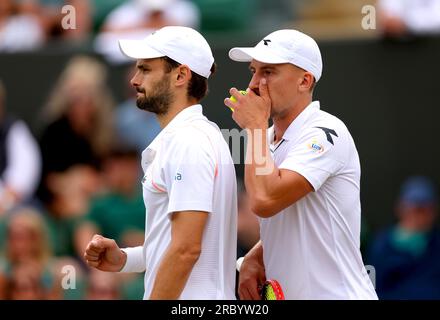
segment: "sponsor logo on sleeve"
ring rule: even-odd
[[[318,142],[319,141],[315,138],[308,144],[308,148],[316,153],[322,153],[324,150],[324,146]]]

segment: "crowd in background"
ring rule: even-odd
[[[52,43],[60,43],[64,46],[74,46],[89,45],[116,63],[126,61],[119,53],[116,39],[125,38],[138,38],[166,25],[179,25],[191,27],[202,31],[229,32],[251,30],[263,33],[275,29],[293,27],[319,38],[332,37],[381,35],[400,39],[420,35],[440,35],[440,0],[316,0],[312,1],[300,0],[274,0],[269,2],[261,0],[1,0],[0,5],[0,52],[14,52],[38,49]],[[365,6],[375,6],[375,16],[368,19],[376,31],[366,33],[361,27],[360,19],[369,12]]]
[[[69,62],[48,96],[47,103],[42,109],[42,117],[45,121],[41,134],[34,138],[24,122],[14,118],[6,112],[7,93],[3,90],[0,96],[1,124],[2,183],[0,217],[0,245],[3,253],[0,259],[0,298],[59,298],[137,298],[143,295],[142,276],[131,275],[102,274],[88,269],[82,258],[86,244],[96,232],[116,240],[123,246],[136,246],[143,243],[145,210],[139,185],[141,174],[138,149],[146,147],[159,130],[157,123],[147,126],[154,118],[147,113],[143,124],[151,134],[144,137],[143,146],[139,146],[139,138],[135,135],[118,134],[116,115],[125,112],[126,118],[136,120],[122,126],[139,127],[136,107],[121,111],[115,103],[107,86],[106,68],[96,59],[85,56],[76,56]],[[63,270],[64,266],[72,266],[76,272],[77,287],[73,290],[63,290],[62,285]],[[142,127],[139,134],[146,130]]]
[[[89,56],[77,56],[70,60],[47,96],[47,101],[39,115],[43,128],[40,134],[34,135],[25,123],[9,112],[7,93],[0,81],[0,299],[140,299],[143,294],[143,276],[136,274],[105,273],[88,268],[82,257],[87,243],[96,232],[116,240],[121,247],[142,245],[144,239],[145,209],[141,192],[140,153],[161,130],[153,114],[136,109],[134,90],[127,88],[126,101],[115,101],[108,86],[107,70],[101,62]],[[113,62],[124,62],[114,39],[136,37],[166,25],[179,24],[200,29],[203,19],[202,0],[111,0],[1,0],[0,5],[0,51],[11,52],[37,49],[54,41],[66,41],[79,44],[93,40],[94,48]],[[396,224],[377,235],[369,234],[363,239],[364,261],[375,267],[375,283],[380,299],[440,298],[440,235],[437,228],[438,192],[435,182],[426,177],[410,177],[402,186],[396,204]],[[380,7],[383,34],[399,37],[420,32],[440,32],[439,1],[402,1],[380,0]],[[249,208],[243,185],[239,189],[238,246],[237,256],[243,256],[259,238],[258,221]],[[76,8],[77,30],[68,30],[61,28],[62,5],[72,5]],[[76,275],[75,288],[63,288],[66,266],[73,266]],[[429,18],[422,21],[416,15],[430,12]],[[127,79],[133,70],[127,69]]]

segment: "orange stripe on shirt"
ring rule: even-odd
[[[153,187],[160,192],[166,193],[165,192],[167,191],[163,189],[156,185],[153,180],[151,182]]]
[[[215,149],[213,144],[208,134],[204,131],[194,125],[189,125],[192,127],[201,132],[207,137],[209,142],[210,142],[211,148],[213,149],[214,153],[214,157],[217,158],[216,155]],[[218,162],[216,158],[215,160],[214,177],[216,178],[218,175]]]

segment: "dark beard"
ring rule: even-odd
[[[158,81],[151,90],[152,94],[137,98],[136,104],[139,109],[148,111],[154,113],[158,115],[163,115],[167,113],[171,104],[174,100],[174,96],[170,89],[170,80],[169,76],[165,76],[162,80]],[[145,93],[145,91],[141,90],[137,90],[138,92]]]

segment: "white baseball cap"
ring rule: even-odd
[[[146,59],[157,58],[166,56],[179,63],[187,65],[194,72],[206,78],[210,77],[212,66],[214,62],[214,58],[210,46],[202,35],[192,28],[179,26],[166,26],[154,32],[142,40],[119,40],[119,45],[122,52],[127,56],[134,59]]]
[[[254,47],[249,47],[245,48],[241,47],[232,48],[229,52],[229,56],[232,60],[242,62],[249,62],[254,59],[264,63],[275,64],[290,63],[312,73],[317,81],[320,79],[322,72],[322,60],[320,50],[315,40],[309,36],[296,30],[286,29],[275,31],[267,36]]]

